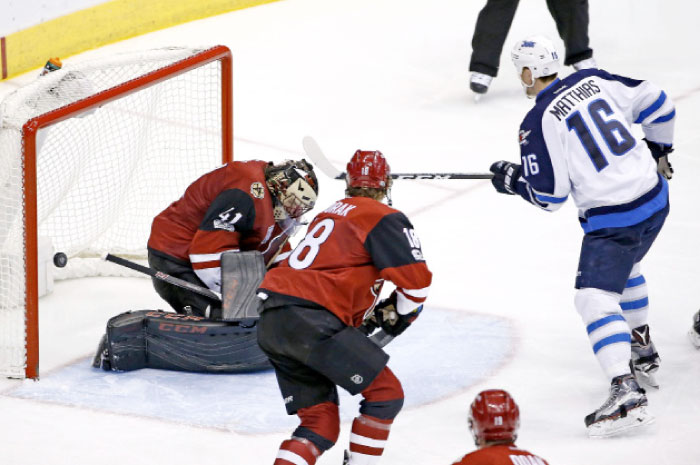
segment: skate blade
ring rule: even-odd
[[[700,349],[700,336],[695,330],[691,328],[688,333],[688,336],[691,342],[694,346],[696,349]]]
[[[592,438],[601,438],[613,436],[621,434],[631,430],[635,428],[653,423],[655,419],[648,411],[645,405],[628,411],[626,417],[621,417],[614,419],[608,419],[595,423],[588,427],[588,435]]]

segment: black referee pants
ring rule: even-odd
[[[470,71],[478,72],[495,77],[498,73],[500,56],[520,0],[488,0],[478,16],[472,42],[473,51],[470,63]],[[585,59],[591,58],[593,53],[589,46],[588,29],[589,20],[588,5],[588,0],[547,0],[547,6],[556,24],[558,32],[565,44],[566,52],[564,64],[569,65]]]

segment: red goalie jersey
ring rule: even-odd
[[[286,237],[280,226],[275,222],[273,198],[266,184],[265,168],[269,163],[262,161],[231,162],[204,175],[190,185],[181,198],[174,202],[154,219],[148,244],[149,250],[192,267],[200,278],[208,287],[218,290],[220,283],[220,257],[223,252],[235,250],[258,250],[264,253],[266,262],[275,254]]]
[[[307,235],[279,266],[269,271],[260,287],[261,292],[270,295],[278,294],[294,297],[315,303],[329,310],[346,324],[357,327],[362,323],[366,314],[374,307],[384,280],[389,280],[397,286],[397,311],[402,314],[410,312],[423,302],[427,296],[432,276],[424,260],[419,241],[410,222],[404,214],[378,201],[364,197],[352,197],[337,202],[316,217],[309,226]]]

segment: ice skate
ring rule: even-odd
[[[648,325],[643,325],[632,330],[631,334],[632,338],[631,348],[632,350],[632,356],[630,364],[633,373],[639,381],[650,387],[659,388],[659,384],[655,377],[660,365],[660,358],[650,337],[649,329]]]
[[[652,423],[655,419],[647,410],[647,399],[644,390],[640,387],[632,374],[619,376],[613,379],[610,391],[610,396],[602,406],[594,412],[585,417],[585,422],[590,437],[603,437],[615,435],[640,426]]]
[[[693,317],[693,325],[688,333],[689,338],[691,342],[695,347],[695,348],[700,349],[700,311],[697,311]]]
[[[476,72],[472,72],[470,80],[470,88],[475,94],[475,101],[479,101],[480,98],[487,92],[493,77],[482,73]]]

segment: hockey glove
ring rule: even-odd
[[[520,165],[501,160],[492,164],[490,170],[494,175],[492,179],[492,183],[495,189],[500,193],[511,195],[516,194],[516,188],[515,187],[520,177],[521,169]]]
[[[380,326],[375,317],[374,312],[368,317],[364,320],[362,324],[358,328],[358,330],[367,336],[373,333]]]
[[[643,140],[645,141],[651,152],[653,157],[657,163],[657,171],[667,179],[671,179],[674,171],[668,159],[669,154],[674,151],[671,145],[666,145],[650,141],[645,138]]]
[[[396,303],[397,295],[395,290],[390,297],[379,302],[374,309],[374,317],[386,334],[396,337],[403,333],[419,315],[422,310],[423,306],[419,305],[416,309],[404,315],[399,314],[396,309]]]

